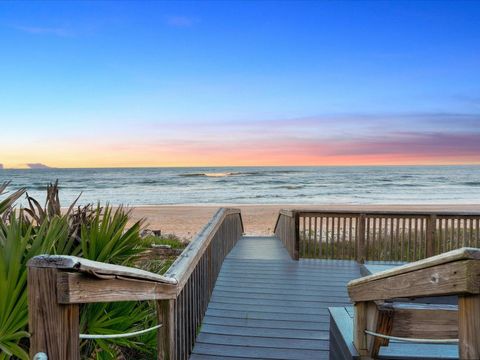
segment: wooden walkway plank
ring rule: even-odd
[[[206,315],[211,316],[219,316],[227,318],[247,318],[265,320],[290,320],[321,322],[325,321],[328,316],[327,314],[322,315],[300,314],[288,314],[277,312],[270,312],[270,313],[258,311],[225,310],[221,309],[208,309]]]
[[[219,303],[242,304],[274,305],[281,306],[290,306],[293,300],[279,299],[278,298],[274,299],[248,298],[224,296],[217,296],[212,297],[211,301]],[[319,301],[312,300],[310,301],[306,301],[298,300],[297,303],[299,307],[307,307],[318,308]],[[339,296],[337,297],[326,297],[323,302],[327,302],[330,303],[344,300]]]
[[[235,246],[225,260],[218,278],[192,354],[190,358],[194,360],[275,359],[328,359],[329,340],[329,321],[328,306],[350,306],[346,285],[351,280],[360,276],[359,266],[353,261],[314,260],[308,259],[297,261],[292,260],[281,242],[276,237],[243,237]]]
[[[210,302],[209,305],[212,309],[235,310],[235,309],[247,311],[253,311],[272,312],[277,313],[300,314],[307,314],[311,315],[322,314],[328,314],[327,309],[328,307],[341,306],[347,306],[350,304],[347,300],[342,302],[329,302],[319,303],[319,308],[310,308],[312,307],[304,308],[294,307],[294,305],[288,306],[257,305],[235,304],[226,304],[222,303]]]
[[[250,346],[273,348],[286,348],[295,349],[318,350],[329,350],[329,340],[310,340],[302,339],[280,338],[276,338],[257,336],[253,337],[243,336],[236,336],[202,333],[197,337],[197,342],[229,345]]]
[[[310,322],[304,321],[282,320],[272,320],[250,319],[249,318],[245,319],[218,317],[211,316],[203,322],[204,324],[217,325],[222,325],[244,327],[269,328],[278,329],[305,330],[319,330],[324,331],[328,330],[329,323],[327,318],[325,322]]]
[[[274,359],[297,360],[307,360],[327,358],[328,356],[328,351],[324,350],[314,350],[279,348],[269,348],[245,346],[224,345],[214,344],[206,344],[200,343],[194,348],[197,348],[198,353],[202,353],[206,355],[227,356],[237,356],[250,359]]]
[[[240,298],[263,299],[269,299],[273,300],[275,299],[279,299],[278,294],[264,293],[255,293],[247,294],[239,292],[233,292],[226,290],[218,290],[214,296],[221,296],[233,298]],[[283,300],[300,301],[311,302],[309,301],[319,302],[318,296],[314,295],[309,295],[303,296],[300,294],[293,294],[291,295],[283,295],[281,299]],[[335,298],[340,297],[341,299],[345,299],[344,295],[338,295],[332,294],[334,295],[329,294],[330,297]],[[327,296],[324,298],[326,299],[329,297]],[[334,300],[337,301],[338,299]]]

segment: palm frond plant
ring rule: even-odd
[[[0,232],[0,293],[8,296],[0,296],[0,347],[1,351],[0,360],[13,356],[22,359],[28,359],[27,353],[18,343],[28,336],[26,329],[28,322],[27,293],[27,272],[26,263],[34,256],[45,253],[68,253],[70,249],[68,245],[68,223],[61,217],[55,219],[50,224],[45,223],[38,227],[26,224],[24,218],[12,212],[9,217],[9,222],[3,226]]]
[[[26,188],[21,188],[16,191],[3,199],[4,200],[0,200],[0,219],[1,217],[4,221],[6,217],[2,215],[6,214],[8,215],[12,208],[12,205],[26,192]],[[1,184],[0,185],[0,195],[3,195],[10,182],[5,182]]]
[[[64,254],[81,256],[93,260],[132,266],[138,257],[145,249],[146,245],[140,238],[140,232],[143,222],[139,221],[129,226],[130,211],[122,207],[114,208],[107,206],[96,205],[76,206],[77,199],[66,210],[61,207],[58,191],[58,182],[47,186],[47,196],[44,206],[27,194],[27,208],[15,208],[14,203],[25,193],[25,189],[18,190],[0,201],[0,294],[8,294],[0,297],[0,360],[12,358],[28,359],[28,335],[27,274],[26,262],[38,254]],[[155,306],[146,302],[124,302],[118,303],[87,305],[83,307],[80,322],[82,333],[105,334],[112,334],[135,331],[152,326],[155,320]],[[83,357],[95,359],[130,358],[134,356],[138,359],[151,358],[155,348],[155,332],[136,338],[82,341],[81,348]],[[0,185],[0,195],[5,192],[8,182]]]
[[[97,205],[90,223],[82,226],[81,236],[82,256],[91,260],[129,266],[134,266],[134,262],[146,249],[146,244],[142,240],[140,235],[143,219],[128,227],[130,211],[120,207],[114,209],[108,205],[103,208]],[[155,317],[155,306],[146,302],[122,302],[120,303],[96,304],[85,305],[81,312],[81,326],[82,332],[96,334],[114,334],[137,331],[154,325]],[[109,359],[121,357],[124,352],[135,350],[153,355],[156,347],[155,334],[141,338],[119,338],[114,341],[106,340],[86,341],[82,343],[82,353],[86,354],[97,359]]]

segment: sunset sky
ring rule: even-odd
[[[6,168],[38,163],[54,167],[194,166],[241,165],[358,165],[381,164],[480,164],[480,2],[443,1],[343,2],[215,2],[0,2],[0,163]]]

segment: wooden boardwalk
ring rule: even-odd
[[[329,359],[329,321],[328,306],[346,306],[350,304],[346,284],[350,280],[361,276],[359,266],[355,261],[304,259],[297,261],[292,260],[280,241],[274,237],[243,237],[226,257],[217,280],[213,293],[190,359],[195,360],[209,359],[213,360],[256,359]]]

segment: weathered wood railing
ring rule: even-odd
[[[80,359],[79,336],[79,303],[156,300],[159,321],[162,325],[158,331],[158,359],[187,359],[193,347],[197,331],[206,310],[214,285],[224,259],[244,232],[240,211],[235,209],[220,209],[163,276],[132,268],[107,264],[69,256],[42,256],[34,258],[28,264],[28,284],[30,347],[31,356],[44,352],[50,360]]]
[[[293,259],[298,260],[299,258],[299,227],[298,229],[299,219],[298,214],[294,211],[284,210],[280,210],[275,227],[275,234],[282,242]]]
[[[348,285],[348,291],[351,299],[354,303],[354,345],[361,356],[376,358],[381,346],[387,346],[393,336],[397,340],[427,342],[434,340],[442,342],[451,341],[458,342],[460,359],[480,359],[480,249],[462,248],[432,257],[351,281]],[[397,306],[400,298],[442,297],[448,295],[458,295],[458,307],[433,305],[420,306],[406,303]]]
[[[381,261],[414,261],[447,251],[465,246],[480,247],[480,213],[452,212],[384,211],[358,211],[282,210],[279,214],[274,232],[284,243],[293,259],[303,258],[352,259],[362,262],[366,260]]]
[[[214,217],[204,230],[185,250],[164,275],[178,280],[176,300],[164,305],[164,316],[169,316],[169,323],[174,322],[169,331],[170,337],[170,344],[164,352],[175,354],[174,359],[186,359],[193,348],[197,332],[206,310],[218,275],[224,259],[236,243],[243,233],[243,226],[240,210],[222,209]]]

